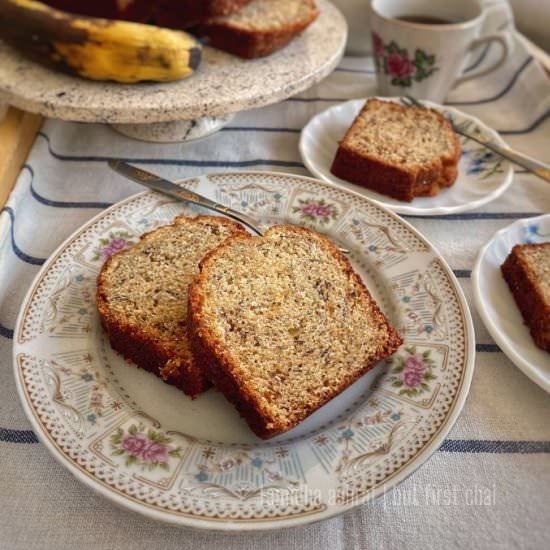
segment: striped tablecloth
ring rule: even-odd
[[[512,187],[499,199],[477,211],[444,217],[406,218],[442,252],[455,272],[471,305],[477,337],[476,369],[470,394],[462,415],[439,451],[415,474],[391,493],[344,515],[305,528],[260,535],[226,537],[168,527],[114,506],[79,483],[37,441],[17,399],[11,356],[14,323],[24,295],[41,264],[67,236],[103,208],[141,190],[138,186],[120,178],[107,168],[106,159],[123,157],[174,180],[204,172],[240,169],[279,170],[307,174],[297,151],[300,130],[314,114],[341,101],[375,94],[375,81],[371,59],[346,58],[332,75],[303,94],[273,106],[240,114],[219,134],[194,143],[167,145],[144,144],[119,136],[109,126],[47,121],[39,134],[6,207],[0,213],[0,549],[67,548],[121,549],[196,548],[379,548],[548,548],[550,533],[550,397],[523,375],[494,344],[473,308],[470,272],[479,248],[497,231],[517,219],[550,211],[550,189],[546,183],[518,169]],[[549,162],[550,124],[550,79],[511,34],[512,57],[498,73],[466,83],[450,95],[448,103],[476,116],[500,131],[511,146]],[[497,53],[485,48],[472,63],[475,67],[484,65]]]

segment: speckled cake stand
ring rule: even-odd
[[[0,41],[0,103],[5,103],[49,117],[82,122],[108,123],[125,135],[141,140],[159,142],[180,142],[204,137],[222,128],[237,112],[260,107],[283,100],[315,84],[334,69],[343,55],[347,34],[346,22],[338,10],[328,0],[317,0],[320,14],[316,21],[286,47],[268,57],[247,61],[208,47],[204,48],[203,59],[198,71],[192,77],[178,82],[125,85],[109,82],[95,82],[52,71],[29,60]]]

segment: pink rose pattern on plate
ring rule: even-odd
[[[390,75],[392,84],[397,86],[410,87],[414,81],[419,82],[425,79],[439,69],[435,65],[436,60],[434,55],[428,55],[423,49],[416,49],[414,53],[414,57],[409,57],[408,49],[402,48],[394,41],[386,45],[380,35],[373,31],[372,35],[373,49],[377,71],[385,74]]]
[[[437,377],[432,373],[436,363],[430,357],[430,349],[422,353],[417,352],[416,346],[405,347],[406,356],[396,356],[389,380],[392,386],[399,389],[399,395],[405,395],[409,397],[413,397],[430,390],[430,381]]]
[[[128,232],[122,231],[111,231],[108,238],[101,238],[99,241],[99,245],[94,248],[94,253],[93,260],[95,261],[100,260],[105,261],[113,254],[121,250],[134,243],[131,239],[133,237]]]
[[[169,458],[181,458],[181,448],[168,445],[172,442],[171,438],[166,437],[163,433],[149,429],[145,433],[145,427],[142,423],[137,425],[133,424],[128,429],[127,434],[122,428],[118,428],[112,436],[110,440],[112,449],[111,456],[124,456],[126,466],[137,465],[149,470],[153,470],[159,467],[166,470],[169,469]]]
[[[293,207],[292,211],[299,214],[300,218],[312,222],[316,222],[320,224],[326,224],[338,217],[338,208],[333,204],[329,203],[323,199],[317,199],[309,198],[307,199],[299,199],[299,205]]]

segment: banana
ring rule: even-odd
[[[195,38],[184,32],[136,23],[78,16],[54,9],[34,0],[0,0],[0,37],[36,61],[68,73],[95,80],[111,80],[124,83],[133,83],[141,81],[174,81],[190,76],[199,65],[201,57],[201,45]]]

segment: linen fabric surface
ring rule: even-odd
[[[152,549],[175,548],[210,549],[265,548],[283,550],[293,548],[547,548],[550,532],[549,518],[550,470],[550,398],[506,358],[488,334],[474,308],[470,275],[478,250],[497,231],[517,219],[550,212],[549,184],[518,168],[512,185],[501,198],[476,211],[449,216],[405,217],[443,254],[458,278],[472,310],[477,342],[475,374],[465,409],[441,448],[413,475],[394,490],[343,515],[311,526],[254,535],[227,536],[170,527],[117,507],[78,482],[42,446],[31,429],[17,397],[12,364],[12,337],[16,318],[25,293],[43,262],[71,233],[105,207],[143,189],[110,171],[105,160],[122,157],[173,180],[207,172],[253,169],[285,171],[308,175],[298,153],[299,130],[317,113],[342,101],[376,94],[376,82],[371,58],[346,58],[327,79],[298,96],[269,107],[238,114],[220,133],[193,143],[161,145],[142,143],[121,136],[108,126],[47,120],[40,132],[0,220],[0,549]],[[513,26],[505,9],[494,27],[507,30],[512,55],[498,72],[466,82],[448,96],[448,104],[476,116],[498,131],[511,146],[547,162],[550,136],[550,79],[513,35]],[[474,54],[471,64],[481,68],[499,54],[495,45]]]

